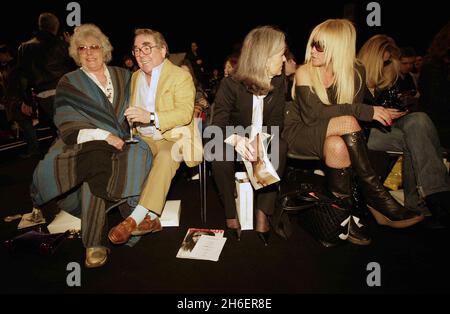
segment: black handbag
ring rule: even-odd
[[[32,230],[24,234],[18,236],[12,239],[4,241],[4,246],[10,253],[19,252],[30,252],[37,253],[41,255],[53,255],[57,249],[69,236],[71,234],[69,230],[63,233],[52,234],[48,234]]]
[[[299,222],[302,228],[307,231],[319,242],[326,247],[332,247],[337,245],[342,241],[338,235],[346,233],[345,228],[340,224],[350,216],[350,211],[342,206],[338,199],[328,196],[316,189],[310,189],[308,190],[302,190],[289,193],[282,196],[281,201],[281,210],[286,213],[294,211],[298,212]]]

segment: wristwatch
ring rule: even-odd
[[[150,120],[149,125],[151,126],[155,126],[155,114],[154,112],[150,112]]]

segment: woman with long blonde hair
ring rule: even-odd
[[[402,176],[406,207],[426,214],[428,209],[432,212],[437,221],[433,221],[434,225],[437,223],[450,224],[450,180],[442,160],[442,151],[436,127],[426,113],[402,111],[392,108],[387,108],[393,120],[392,128],[387,132],[372,127],[368,140],[368,146],[371,150],[382,151],[403,151]],[[399,48],[391,37],[379,34],[372,37],[363,45],[358,54],[358,58],[365,66],[367,75],[366,80],[370,92],[369,96],[373,96],[372,102],[383,102],[382,96],[391,91],[396,91],[396,83],[400,72],[399,61]]]
[[[284,135],[290,151],[309,156],[317,156],[324,160],[327,167],[327,179],[329,188],[336,196],[345,200],[351,205],[350,199],[352,187],[351,170],[353,170],[360,179],[367,204],[378,223],[396,228],[405,228],[420,221],[424,218],[402,207],[390,196],[382,185],[369,162],[366,143],[358,120],[367,121],[376,120],[385,125],[390,125],[392,120],[388,111],[382,107],[362,104],[366,88],[364,67],[356,60],[355,52],[356,32],[352,23],[344,19],[330,19],[316,26],[310,35],[306,49],[305,64],[299,67],[295,75],[295,101],[286,115]],[[360,245],[370,244],[370,238],[355,220],[351,218],[348,238],[350,242]]]

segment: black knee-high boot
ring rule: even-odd
[[[342,206],[350,210],[349,211],[350,218],[348,224],[347,240],[352,243],[358,245],[368,245],[371,243],[371,239],[367,232],[367,228],[363,224],[359,223],[360,215],[357,209],[358,201],[354,196],[354,186],[352,168],[348,168],[327,168],[326,174],[327,176],[327,182],[329,191],[342,201]]]
[[[396,202],[383,186],[371,165],[368,156],[367,147],[362,130],[342,135],[342,137],[347,146],[353,169],[360,179],[364,195],[369,209],[375,218],[378,224],[385,225],[395,228],[405,228],[420,222],[424,217],[412,211],[408,210]]]

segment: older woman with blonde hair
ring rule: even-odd
[[[96,25],[86,24],[77,27],[70,41],[69,52],[80,68],[63,76],[56,89],[55,106],[56,110],[54,120],[59,132],[59,136],[45,157],[35,169],[31,189],[31,195],[34,207],[41,208],[54,199],[68,197],[77,194],[79,199],[78,206],[81,210],[82,238],[86,251],[85,267],[100,267],[106,263],[108,255],[106,244],[106,209],[115,203],[127,201],[131,206],[136,204],[143,183],[150,169],[152,158],[151,152],[146,144],[142,141],[134,145],[124,145],[124,140],[129,132],[129,127],[124,115],[128,100],[128,84],[131,76],[128,70],[105,65],[111,60],[112,47],[108,39]],[[67,195],[69,191],[74,193]]]
[[[286,147],[286,143],[279,138],[283,127],[283,121],[285,102],[284,94],[285,88],[282,73],[282,67],[285,60],[284,54],[286,49],[285,36],[283,32],[270,26],[262,26],[254,29],[246,36],[236,68],[232,75],[223,79],[215,99],[214,112],[212,124],[222,128],[224,134],[229,138],[237,153],[244,159],[253,160],[255,152],[249,141],[267,127],[267,133],[273,133],[276,137],[271,143],[272,162],[280,178],[284,170]],[[239,240],[240,236],[240,224],[236,215],[236,206],[234,194],[235,188],[235,159],[229,160],[224,159],[212,161],[213,174],[224,204],[227,227],[235,231]],[[277,192],[277,184],[272,184],[256,191],[256,223],[255,230],[262,241],[267,245],[270,229],[268,218],[273,215]],[[227,134],[226,127],[234,127],[234,134]],[[244,128],[250,132],[244,132]],[[224,155],[227,150],[225,146]],[[243,132],[239,132],[239,127]]]
[[[411,112],[399,110],[395,108],[387,108],[394,122],[389,131],[372,128],[368,139],[368,147],[373,150],[382,151],[398,151],[403,152],[402,176],[405,199],[405,207],[429,215],[428,208],[439,221],[432,221],[435,227],[437,223],[450,224],[450,179],[442,160],[442,150],[437,131],[431,119],[423,112]],[[396,94],[396,83],[400,72],[399,61],[400,53],[395,41],[389,36],[379,34],[372,37],[363,45],[358,54],[358,58],[365,66],[367,75],[366,80],[370,92],[369,96],[372,103],[381,103],[386,102],[385,95]],[[401,103],[402,99],[395,100]]]
[[[363,103],[365,87],[365,68],[357,62],[355,54],[356,30],[350,21],[343,19],[329,19],[314,28],[309,38],[306,49],[305,64],[298,68],[295,75],[295,101],[291,107],[285,121],[284,137],[288,143],[290,151],[309,156],[317,156],[324,160],[327,167],[327,180],[329,188],[334,195],[344,200],[351,208],[352,182],[352,170],[359,177],[364,195],[369,209],[379,224],[397,228],[407,227],[421,221],[423,217],[405,209],[396,202],[381,184],[369,161],[366,143],[358,120],[367,121],[376,120],[387,126],[392,122],[388,111],[380,106],[370,106]],[[348,240],[354,244],[365,245],[370,244],[370,238],[358,223],[358,219],[350,219]],[[359,213],[353,212],[352,217],[356,217]]]

